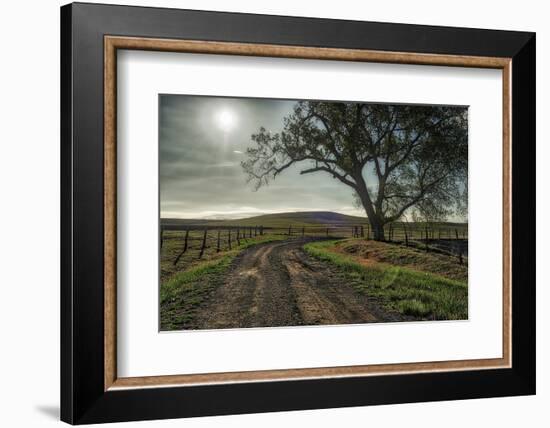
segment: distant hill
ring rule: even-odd
[[[210,225],[214,226],[231,225],[253,226],[260,225],[267,227],[286,227],[291,226],[296,227],[307,226],[330,225],[354,225],[367,223],[367,217],[350,216],[338,213],[327,211],[313,211],[309,212],[292,212],[272,214],[266,214],[242,219],[228,220],[180,219],[161,219],[161,225]]]
[[[242,225],[246,226],[261,225],[271,227],[285,227],[290,225],[295,226],[322,225],[342,225],[364,223],[368,222],[366,217],[358,217],[325,211],[314,211],[310,212],[295,212],[271,214],[267,214],[239,220],[228,220],[222,223],[230,225]]]
[[[266,214],[240,219],[223,220],[211,219],[181,219],[161,218],[161,225],[183,226],[187,225],[200,226],[261,226],[268,227],[285,228],[289,226],[295,227],[322,226],[354,226],[368,223],[367,217],[351,216],[328,211],[312,211],[308,212],[291,212],[271,214]],[[462,223],[456,222],[447,222],[446,221],[429,223],[431,227],[439,226],[452,227],[462,227],[468,224],[467,222]],[[423,225],[426,223],[421,222],[419,223],[409,222],[409,225]]]

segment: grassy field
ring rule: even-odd
[[[445,256],[434,254],[423,254],[421,251],[392,244],[356,239],[308,243],[303,247],[311,256],[335,265],[357,291],[373,297],[389,310],[394,310],[406,315],[434,320],[459,320],[468,318],[468,301],[467,268],[456,264],[452,259],[446,260]]]
[[[226,230],[220,231],[220,252],[217,251],[217,230],[209,230],[207,233],[207,245],[202,258],[199,258],[200,250],[202,243],[203,235],[203,231],[191,231],[189,234],[187,251],[181,255],[184,245],[185,231],[165,231],[164,236],[163,245],[161,249],[160,265],[161,283],[165,283],[175,274],[186,270],[196,266],[200,266],[210,261],[219,259],[225,255],[241,251],[252,245],[264,242],[269,242],[276,240],[288,239],[289,236],[266,233],[263,235],[241,238],[237,241],[235,232],[232,232],[232,242],[230,250],[228,243],[228,233]],[[174,262],[179,258],[176,264]]]
[[[364,223],[366,219],[330,212],[296,212],[294,213],[268,214],[239,220],[204,220],[182,219],[161,219],[161,224],[183,226],[187,225],[202,226],[226,226],[231,227],[235,226],[252,227],[260,225],[274,230],[265,230],[264,235],[250,236],[249,230],[240,230],[241,238],[237,242],[235,229],[232,231],[231,242],[231,250],[237,248],[242,249],[249,245],[275,239],[289,239],[287,232],[290,225],[292,237],[300,237],[302,228],[315,228],[305,230],[305,235],[310,236],[325,233],[323,227],[334,227],[330,231],[330,236],[338,237],[344,234],[350,235],[352,229],[345,229],[345,232],[340,232],[340,227]],[[194,266],[199,266],[230,251],[228,240],[228,230],[220,230],[220,252],[217,251],[218,230],[210,228],[207,232],[207,245],[203,257],[199,259],[199,255],[204,232],[199,230],[190,231],[188,239],[188,250],[180,256],[177,264],[173,264],[184,248],[185,230],[164,230],[160,261],[161,275],[161,283],[168,281],[175,273],[184,271]],[[241,237],[244,232],[246,237]]]
[[[351,256],[355,256],[361,259],[374,261],[387,264],[409,268],[420,271],[439,275],[454,280],[463,282],[467,282],[468,274],[467,266],[458,263],[456,257],[449,257],[448,255],[431,252],[427,252],[423,249],[409,248],[403,246],[370,240],[370,241],[359,239],[343,240],[334,246],[334,250]]]
[[[186,328],[195,316],[197,310],[217,287],[221,282],[230,264],[239,253],[252,246],[263,243],[289,239],[285,236],[271,235],[258,236],[240,240],[240,246],[235,242],[230,251],[227,247],[218,253],[210,247],[205,253],[202,259],[198,260],[198,245],[193,246],[180,259],[176,266],[173,262],[181,250],[181,232],[170,232],[174,235],[165,241],[161,253],[160,320],[161,330],[170,330]]]
[[[374,298],[386,308],[413,317],[425,319],[467,319],[467,267],[458,263],[455,257],[397,245],[362,239],[335,239],[349,236],[353,225],[364,224],[366,219],[328,212],[301,212],[259,216],[240,220],[204,220],[202,224],[197,220],[175,220],[163,219],[162,224],[192,225],[221,226],[253,226],[262,225],[267,228],[263,235],[246,232],[246,238],[240,228],[240,239],[236,240],[236,229],[231,230],[231,246],[229,246],[229,229],[208,228],[206,246],[201,258],[199,257],[205,231],[195,230],[189,231],[187,252],[183,253],[185,230],[164,230],[160,261],[160,278],[161,330],[181,329],[191,326],[197,311],[223,281],[232,261],[244,250],[254,245],[275,241],[290,240],[301,237],[301,228],[306,228],[305,236],[326,236],[322,228],[331,226],[330,236],[333,240],[306,244],[304,248],[311,255],[336,267],[350,284],[358,291]],[[293,229],[290,237],[287,232],[289,224]],[[218,233],[221,239],[218,252]]]
[[[161,330],[169,330],[186,328],[194,317],[197,309],[217,286],[221,280],[221,276],[225,271],[239,250],[234,251],[216,259],[201,262],[201,263],[188,269],[181,271],[172,276],[169,280],[161,284],[160,291],[160,306],[161,304],[160,318]]]
[[[251,227],[262,226],[272,233],[286,233],[290,227],[292,235],[300,235],[303,227],[307,236],[320,235],[325,235],[328,228],[328,237],[340,238],[353,236],[354,227],[363,227],[362,233],[366,236],[370,235],[367,217],[351,216],[333,212],[319,211],[310,212],[292,212],[262,215],[235,220],[189,219],[175,219],[165,218],[161,219],[161,226],[169,228],[182,228],[187,226],[200,227]],[[426,235],[431,240],[459,239],[467,241],[468,233],[468,223],[436,222],[397,222],[385,225],[385,237],[392,241],[399,241],[403,242],[407,240],[416,245],[425,245]]]

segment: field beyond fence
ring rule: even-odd
[[[193,260],[199,260],[210,255],[239,248],[244,244],[250,244],[264,241],[269,237],[277,238],[277,240],[303,238],[337,239],[354,238],[372,239],[372,232],[369,224],[296,225],[290,224],[284,227],[279,226],[251,225],[165,224],[161,223],[160,236],[160,247],[166,263],[168,258],[175,268],[179,263],[186,263]],[[468,224],[438,223],[410,223],[401,222],[385,225],[385,241],[444,254],[455,257],[459,263],[466,263],[468,252]],[[167,254],[163,249],[168,243],[170,248]]]

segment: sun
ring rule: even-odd
[[[237,117],[232,111],[228,110],[222,110],[217,113],[215,118],[218,126],[221,130],[225,132],[229,132],[234,129],[237,123]]]

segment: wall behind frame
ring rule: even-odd
[[[1,397],[5,403],[2,418],[9,427],[59,427],[59,146],[59,6],[67,2],[55,0],[31,0],[26,2],[9,2],[3,9],[1,31],[6,66],[1,70],[0,91],[2,95],[0,139],[3,143],[0,159],[0,181],[2,185],[2,209],[0,213],[0,285],[0,324],[2,328],[4,353],[0,356],[0,371],[3,381]],[[151,426],[168,427],[257,427],[304,426],[331,427],[335,426],[358,427],[387,425],[391,426],[424,427],[428,424],[444,423],[446,428],[476,426],[484,422],[504,428],[526,425],[540,426],[548,417],[544,407],[550,400],[550,368],[542,363],[550,354],[550,316],[541,303],[550,299],[550,291],[541,285],[550,283],[550,273],[539,270],[538,275],[538,396],[327,410],[309,411],[137,423],[126,423],[125,427]],[[521,2],[464,0],[454,7],[442,8],[439,1],[358,2],[351,0],[332,2],[281,0],[274,2],[256,2],[244,0],[179,0],[115,1],[103,0],[102,3],[113,3],[318,17],[518,30],[537,31],[537,76],[549,75],[550,32],[543,2],[527,0]],[[542,143],[550,138],[549,130],[540,125],[537,133],[538,149],[538,265],[543,266],[550,257],[550,248],[543,242],[550,240],[550,222],[543,221],[550,209],[550,198],[542,185],[550,182],[550,147]],[[550,86],[547,79],[539,79],[537,96],[538,124],[550,115]]]

